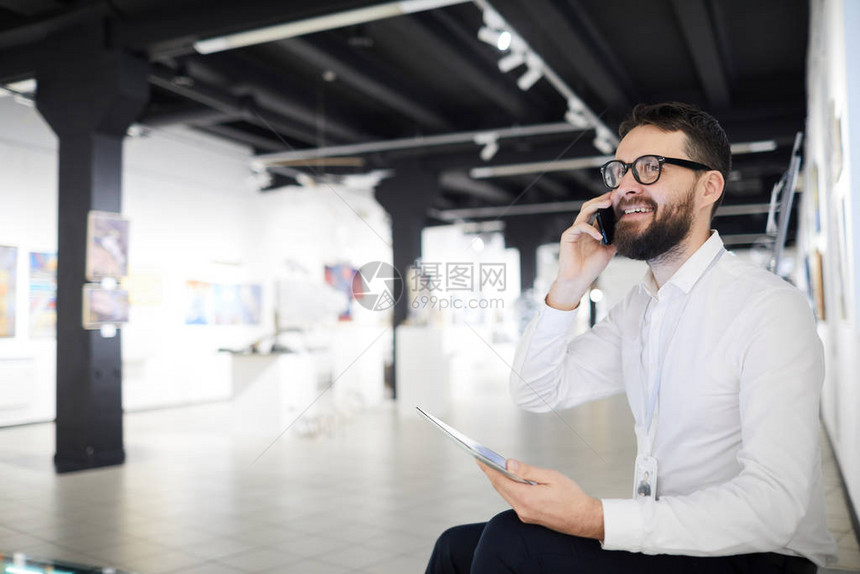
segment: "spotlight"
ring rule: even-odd
[[[482,41],[496,48],[500,51],[504,51],[510,48],[513,40],[512,34],[506,30],[497,30],[484,26],[479,29],[478,34],[478,38]]]
[[[579,100],[575,98],[568,99],[568,109],[564,117],[566,121],[575,127],[582,129],[586,129],[590,127],[590,123],[585,114],[585,108],[583,103]]]
[[[498,151],[499,147],[497,142],[494,139],[485,145],[480,152],[480,156],[482,160],[487,161],[493,158]]]
[[[524,64],[525,62],[525,58],[523,54],[519,52],[512,51],[511,53],[499,60],[498,67],[501,72],[506,73]]]
[[[529,65],[527,72],[521,76],[517,82],[518,87],[523,91],[528,91],[536,82],[542,78],[543,74],[541,67]]]
[[[478,145],[484,146],[480,152],[480,156],[483,161],[488,161],[493,158],[499,149],[498,142],[498,137],[496,133],[485,133],[483,134],[479,134],[474,137],[474,142]]]
[[[479,29],[478,34],[478,38],[482,41],[492,46],[497,47],[500,41],[501,33],[485,26]]]
[[[593,141],[593,146],[606,155],[611,155],[614,151],[614,146],[611,140],[611,134],[605,128],[599,127],[596,130],[596,136]]]

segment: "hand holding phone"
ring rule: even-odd
[[[613,243],[615,230],[615,215],[612,205],[611,193],[607,193],[584,204],[571,227],[563,232],[559,247],[559,264],[558,273],[545,300],[550,307],[561,310],[571,310],[576,308],[589,287],[610,262],[615,253]]]

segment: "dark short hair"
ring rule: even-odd
[[[715,118],[694,105],[676,102],[653,104],[640,104],[634,107],[631,114],[619,127],[619,134],[622,139],[635,128],[644,125],[652,125],[664,131],[681,131],[687,136],[685,150],[691,160],[704,164],[720,172],[727,184],[731,167],[731,153],[728,139],[723,129]],[[723,192],[712,208],[711,215],[712,219],[726,192],[724,187]]]

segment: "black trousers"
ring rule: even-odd
[[[521,522],[513,510],[509,510],[494,517],[490,522],[457,526],[446,531],[438,538],[425,574],[631,574],[674,574],[815,574],[817,567],[807,559],[771,553],[748,554],[724,557],[698,557],[674,555],[650,555],[620,551],[604,551],[598,541],[562,534],[542,527]]]

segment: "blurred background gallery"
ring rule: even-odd
[[[853,232],[860,181],[860,25],[859,0],[619,0],[477,0],[218,3],[212,0],[1,0],[0,19],[0,560],[6,572],[422,572],[437,535],[454,523],[483,521],[505,508],[473,463],[414,414],[418,405],[504,454],[565,471],[596,496],[627,496],[635,446],[627,400],[616,397],[546,417],[519,412],[507,398],[507,383],[518,337],[538,310],[556,272],[559,236],[587,200],[604,192],[597,168],[615,153],[617,127],[635,103],[671,100],[694,102],[719,118],[732,143],[733,169],[714,226],[733,253],[781,276],[806,293],[827,353],[821,434],[830,527],[840,546],[838,569],[860,571],[857,518],[860,507],[860,232]],[[617,257],[583,299],[577,318],[577,333],[598,321],[645,275],[646,264]]]

